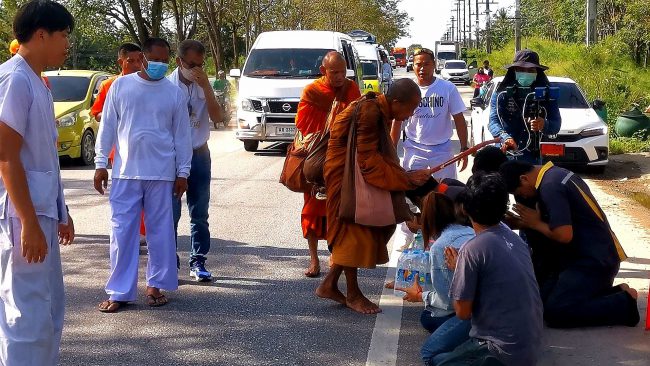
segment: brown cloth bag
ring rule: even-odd
[[[359,109],[362,103],[375,103],[376,95],[371,92],[358,100],[351,118],[348,136],[348,146],[341,192],[341,201],[339,211],[339,219],[365,226],[380,227],[395,225],[411,219],[411,212],[405,200],[405,192],[391,192],[374,186],[366,182],[359,166],[356,145],[356,131]],[[397,155],[391,141],[382,116],[377,122],[380,133],[379,152]]]
[[[315,186],[323,187],[325,186],[324,177],[324,167],[330,135],[330,125],[333,121],[333,117],[337,114],[333,113],[338,110],[339,101],[335,99],[333,103],[329,114],[327,120],[325,128],[321,134],[312,141],[308,155],[306,156],[303,168],[303,173],[306,181]]]
[[[300,131],[297,131],[293,143],[289,145],[279,182],[286,186],[291,191],[304,193],[312,191],[312,185],[307,182],[303,173],[303,168],[308,152],[304,144],[304,138]]]

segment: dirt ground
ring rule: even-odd
[[[610,156],[610,162],[604,174],[596,175],[587,175],[584,177],[598,184],[601,189],[610,194],[621,199],[621,208],[628,214],[633,217],[647,229],[650,229],[650,153],[640,153],[636,154],[626,154]]]

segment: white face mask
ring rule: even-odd
[[[186,69],[185,67],[181,66],[180,69],[180,71],[184,78],[189,81],[194,82],[195,82],[193,74],[191,69]]]

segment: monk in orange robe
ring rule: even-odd
[[[320,71],[323,76],[306,87],[302,94],[295,121],[297,129],[308,139],[311,134],[322,132],[325,128],[328,119],[333,120],[335,116],[352,102],[361,96],[358,84],[346,78],[347,64],[341,54],[335,51],[330,51],[324,58]],[[310,264],[304,275],[308,277],[317,277],[320,273],[320,262],[318,256],[318,241],[326,239],[327,226],[326,221],[326,201],[317,199],[310,193],[305,193],[301,221],[303,235],[308,241],[310,257]]]
[[[379,227],[372,227],[360,225],[339,219],[339,210],[341,203],[341,192],[348,146],[347,141],[353,113],[357,103],[361,103],[356,126],[357,145],[357,160],[364,179],[369,184],[387,191],[396,192],[413,189],[425,183],[429,178],[430,172],[426,170],[407,172],[402,168],[395,150],[379,152],[380,139],[389,138],[390,125],[394,119],[401,121],[410,117],[420,102],[421,96],[419,87],[410,79],[401,79],[393,83],[386,95],[380,95],[375,99],[353,103],[335,119],[331,127],[331,133],[324,170],[324,175],[327,192],[327,217],[328,225],[327,238],[331,253],[332,267],[315,293],[320,297],[331,299],[341,303],[362,314],[376,314],[382,310],[364,296],[357,283],[357,268],[375,268],[377,264],[388,263],[387,245],[397,226]],[[346,275],[347,289],[347,297],[338,288],[338,280],[343,271]],[[382,132],[377,123],[384,123],[386,127]]]

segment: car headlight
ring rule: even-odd
[[[56,123],[58,127],[69,127],[75,125],[77,120],[77,112],[72,112],[61,117],[56,120]]]
[[[242,102],[242,110],[245,111],[249,112],[253,112],[255,111],[251,100],[249,99],[243,99]]]
[[[584,138],[597,136],[606,135],[608,131],[607,127],[597,127],[599,128],[584,129],[580,134],[580,136]]]

